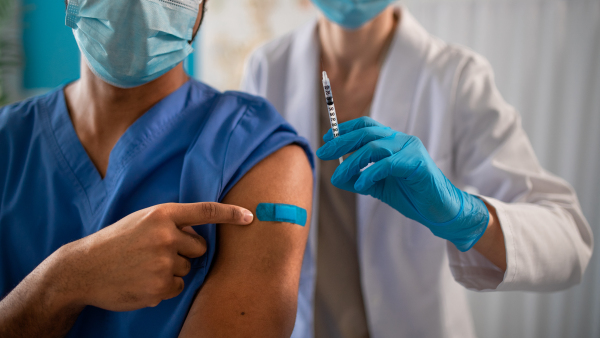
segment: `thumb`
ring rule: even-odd
[[[178,203],[168,204],[168,213],[171,219],[180,229],[188,226],[204,224],[218,224],[222,223],[244,225],[250,224],[253,220],[254,216],[249,210],[238,206],[213,202],[200,202],[196,203],[186,203],[188,204]]]

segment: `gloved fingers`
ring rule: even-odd
[[[377,127],[388,128],[383,125],[369,117],[363,117],[355,119],[339,124],[338,126],[340,135],[342,135],[350,132],[356,130],[368,127]],[[323,141],[328,142],[333,139],[333,134],[330,128],[327,133],[323,137]]]
[[[366,127],[362,129],[351,131],[348,133],[340,136],[326,143],[316,151],[316,155],[323,160],[333,160],[352,152],[356,151],[360,148],[371,142],[394,135],[397,132],[389,128],[375,127]]]
[[[345,181],[340,180],[338,179],[334,180],[335,174],[334,174],[331,179],[331,183],[336,187],[340,189],[355,193],[357,193],[357,192],[354,188],[355,183],[359,176],[359,175],[352,176],[351,178]]]
[[[337,167],[332,178],[332,182],[348,181],[352,176],[360,174],[360,170],[365,167],[370,163],[379,161],[387,157],[392,156],[396,149],[393,149],[395,143],[393,139],[384,138],[370,142],[356,151],[351,155],[341,164]]]
[[[354,189],[360,193],[363,193],[368,190],[377,182],[384,179],[390,175],[392,163],[391,156],[375,163],[366,169],[362,172],[354,185]]]
[[[422,166],[423,162],[421,158],[414,156],[414,152],[406,149],[403,149],[393,155],[375,163],[363,171],[354,186],[357,191],[362,192],[369,189],[373,184],[390,176],[392,176],[403,179],[411,175]]]

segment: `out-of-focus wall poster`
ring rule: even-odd
[[[196,62],[201,64],[200,76],[203,81],[220,90],[233,90],[238,89],[243,71],[244,61],[251,52],[257,47],[268,40],[291,30],[316,17],[316,12],[310,0],[210,0],[206,5],[208,9],[201,30],[200,54],[196,56]]]

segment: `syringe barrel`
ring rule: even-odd
[[[329,79],[324,71],[323,73],[323,79],[322,81],[327,104],[330,122],[334,138],[339,136],[339,132],[337,118],[333,98]]]

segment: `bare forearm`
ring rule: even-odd
[[[52,255],[31,273],[10,293],[0,302],[0,337],[62,337],[66,335],[83,309],[84,305],[74,305],[68,294],[60,292],[56,287],[61,282],[52,280],[52,260],[57,259]]]
[[[504,237],[496,212],[494,207],[486,203],[486,205],[490,214],[490,218],[488,226],[484,234],[480,239],[473,247],[476,250],[498,267],[505,271],[507,266],[506,257],[506,253]]]

